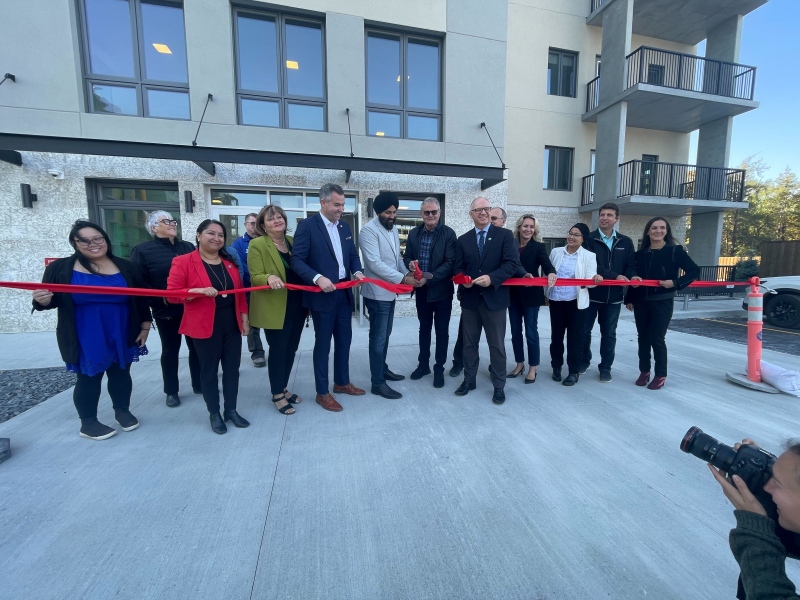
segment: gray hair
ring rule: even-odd
[[[147,214],[145,225],[146,230],[151,236],[155,237],[155,233],[153,231],[154,228],[158,226],[160,220],[164,218],[172,219],[172,215],[168,212],[163,210],[158,210],[148,213],[145,210],[146,216]]]
[[[336,193],[340,195],[344,196],[344,191],[342,187],[336,184],[332,183],[325,183],[320,189],[319,194],[320,200],[326,202],[330,202],[332,193]]]
[[[422,202],[421,206],[421,210],[422,210],[422,206],[429,204],[435,205],[437,209],[441,209],[440,204],[437,198],[433,197],[426,197]]]
[[[505,220],[507,220],[507,212],[501,207],[493,207],[492,210],[500,210],[502,219]]]
[[[471,209],[474,208],[475,204],[478,200],[484,200],[491,205],[490,201],[485,197],[481,196],[480,196],[478,197],[477,197],[471,202],[470,207]]]

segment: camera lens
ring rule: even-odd
[[[689,429],[683,438],[679,448],[683,451],[689,453],[711,464],[721,470],[728,471],[733,463],[737,453],[732,447],[726,445],[709,435],[704,433],[699,427],[694,426]]]

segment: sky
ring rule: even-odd
[[[788,166],[800,176],[800,47],[800,0],[771,0],[743,18],[742,38],[738,63],[756,67],[755,92],[754,100],[760,103],[759,108],[734,118],[729,167],[736,167],[748,156],[754,155],[768,166],[767,177],[774,178]],[[695,156],[693,143],[691,156]],[[702,46],[698,53],[705,52]],[[692,138],[696,143],[696,132]]]

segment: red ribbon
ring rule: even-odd
[[[615,280],[604,280],[597,284],[591,279],[577,279],[561,278],[556,281],[556,286],[626,286],[633,285],[634,282]],[[547,278],[539,277],[531,278],[509,278],[501,285],[510,286],[523,286],[527,287],[531,286],[544,287],[548,286]],[[695,281],[687,287],[701,288],[703,287],[738,286],[745,286],[750,285],[748,282]],[[457,275],[453,277],[453,281],[456,285],[471,283],[472,277],[465,275]],[[660,287],[658,280],[643,280],[635,283],[639,286],[650,287]]]
[[[81,293],[94,294],[176,298],[203,297],[205,294],[191,293],[186,290],[158,290],[139,288],[129,288],[48,283],[14,282],[0,281],[0,287],[33,291],[42,289],[57,293]],[[341,282],[334,285],[337,290],[353,288],[364,283],[370,283],[397,294],[410,293],[413,289],[411,285],[394,284],[379,280],[367,278],[356,280]],[[313,286],[290,284],[284,284],[285,289],[313,292],[323,292],[318,286]],[[271,290],[270,286],[257,286],[246,288],[238,288],[226,291],[228,293],[244,293]]]
[[[414,271],[413,276],[415,280],[420,281],[423,277],[423,273],[419,267],[419,266],[418,262],[414,262]]]

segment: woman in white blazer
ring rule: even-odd
[[[551,339],[550,350],[554,381],[562,381],[561,369],[564,363],[564,337],[566,332],[567,342],[567,363],[569,374],[561,383],[566,386],[573,386],[579,379],[579,366],[582,348],[584,316],[589,305],[589,295],[587,287],[563,286],[547,287],[551,325]],[[550,254],[550,260],[556,270],[557,279],[567,278],[578,279],[592,279],[598,284],[603,278],[597,274],[596,254],[586,249],[585,244],[590,232],[588,227],[582,223],[578,223],[569,229],[566,246],[553,249]]]

